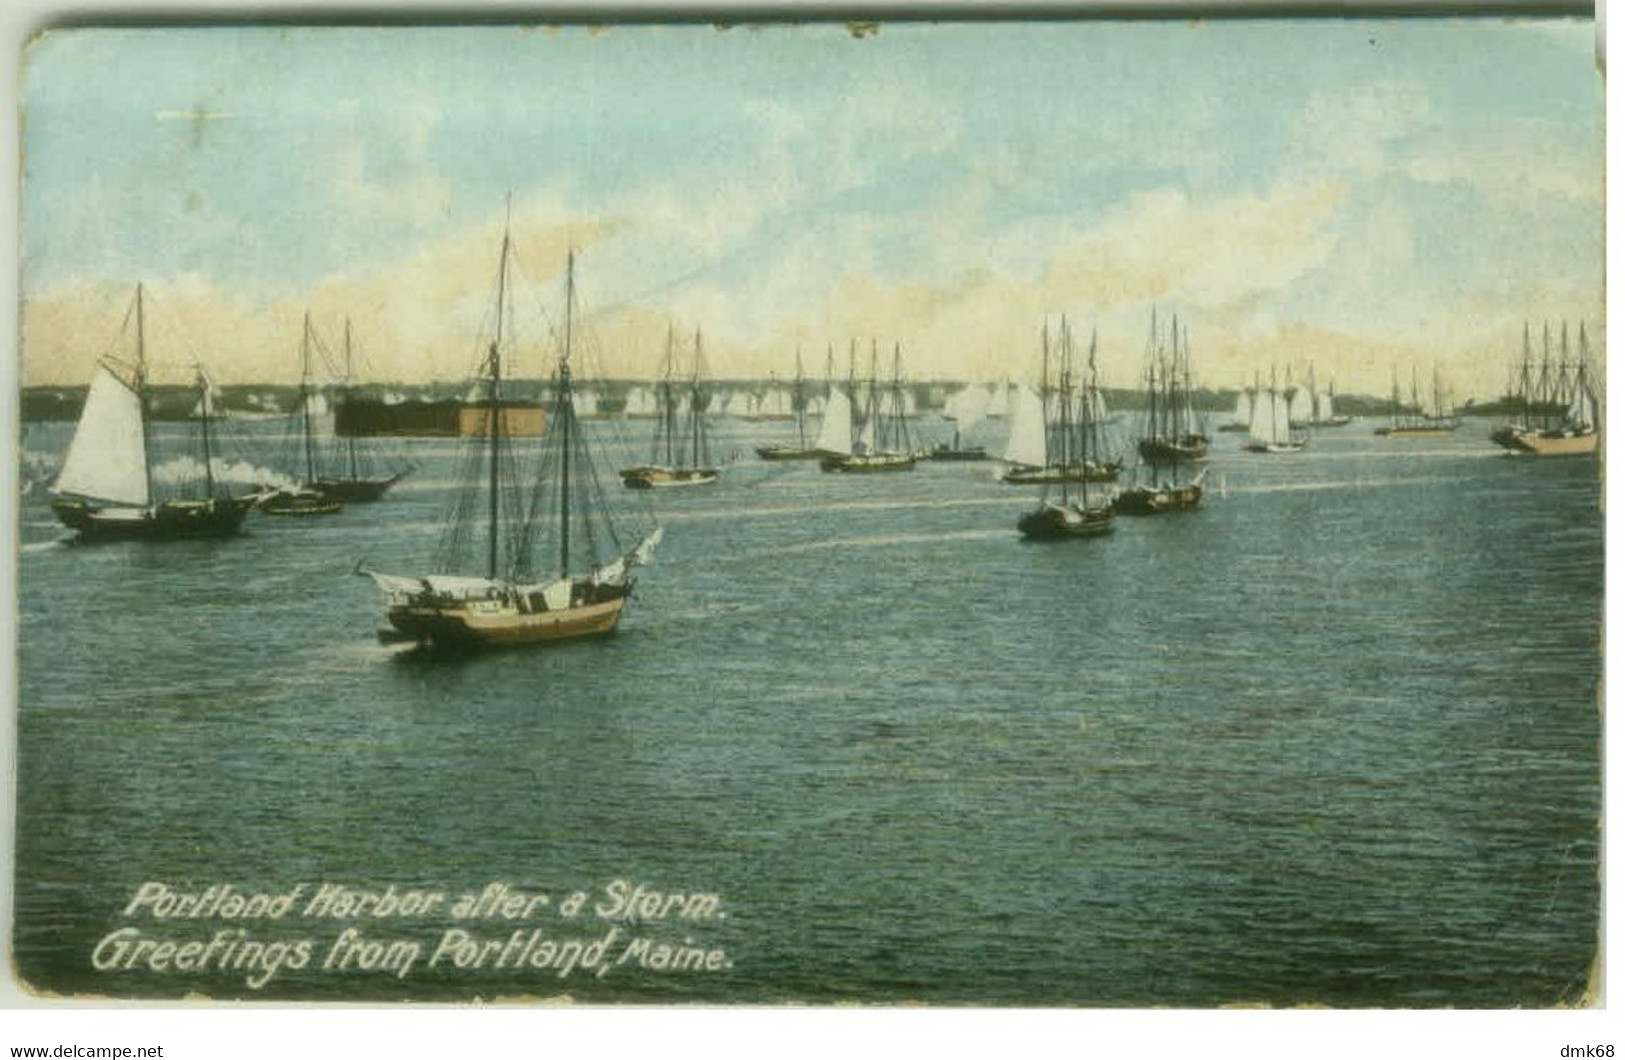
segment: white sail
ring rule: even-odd
[[[876,452],[876,421],[879,417],[878,413],[869,417],[865,422],[859,433],[854,449],[862,456]]]
[[[1253,406],[1253,391],[1244,388],[1238,394],[1231,422],[1238,425],[1247,426],[1251,422]]]
[[[595,416],[598,411],[597,394],[591,390],[576,389],[571,393],[573,409],[578,417]]]
[[[979,422],[986,414],[991,401],[991,394],[982,386],[972,385],[964,388],[949,397],[945,405],[945,410],[949,418],[955,420],[961,431],[968,430]]]
[[[147,457],[140,400],[134,390],[103,366],[91,382],[83,412],[54,488],[58,492],[144,508],[151,503],[147,477]]]
[[[983,413],[989,417],[1003,417],[1007,415],[1010,407],[1009,396],[1010,385],[1006,382],[991,385],[988,404]]]
[[[1017,388],[1012,403],[1010,434],[1002,457],[1007,463],[1041,468],[1047,461],[1043,402],[1038,393],[1030,387],[1024,385]]]
[[[792,413],[790,395],[785,390],[774,388],[767,393],[761,405],[761,414],[775,416],[786,416]]]
[[[846,455],[851,455],[851,409],[850,400],[840,388],[832,388],[825,410],[820,431],[815,443],[817,450]]]
[[[1110,413],[1104,398],[1103,391],[1097,386],[1088,389],[1088,413],[1092,422],[1098,424],[1105,424]]]
[[[1317,395],[1317,405],[1316,420],[1322,422],[1330,420],[1336,415],[1334,405],[1333,394],[1329,390]]]
[[[1289,402],[1290,418],[1291,422],[1304,423],[1312,422],[1315,418],[1314,397],[1308,387],[1298,386],[1288,390],[1287,398]]]
[[[642,416],[653,415],[656,411],[656,406],[654,398],[650,390],[646,387],[635,387],[629,393],[626,402],[625,411],[627,415]]]
[[[1257,391],[1249,426],[1249,434],[1254,441],[1272,445],[1284,445],[1290,441],[1290,407],[1286,398],[1281,393],[1269,390]]]

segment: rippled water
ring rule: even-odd
[[[1292,457],[1245,456],[1220,434],[1203,510],[1122,524],[1108,539],[1037,546],[1018,539],[1013,523],[1032,496],[992,482],[989,465],[923,465],[915,474],[849,478],[743,456],[717,489],[658,499],[667,539],[615,637],[434,665],[393,655],[373,642],[381,605],[355,563],[409,570],[432,548],[451,482],[450,445],[417,442],[422,469],[386,500],[315,524],[256,518],[240,541],[67,547],[39,500],[22,509],[17,946],[22,974],[40,989],[125,995],[380,999],[562,994],[581,999],[1208,1006],[1236,1002],[1422,1006],[1554,1005],[1583,992],[1597,937],[1602,533],[1595,463],[1499,458],[1476,423],[1447,440],[1379,440],[1357,422]],[[621,878],[723,896],[726,921],[649,931],[725,947],[734,967],[710,974],[552,978],[531,973],[392,976],[287,972],[255,992],[240,977],[97,972],[89,955],[142,881],[284,890],[299,881],[475,889],[494,879],[556,894]],[[723,423],[720,446],[745,454],[783,427]]]

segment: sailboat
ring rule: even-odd
[[[341,435],[335,430],[335,470],[315,477],[311,484],[324,498],[343,503],[370,503],[381,499],[387,490],[408,474],[410,468],[379,475],[372,470],[370,456],[360,451],[354,430]],[[346,318],[344,326],[343,356],[344,374],[340,394],[340,411],[354,403],[354,371],[350,320]]]
[[[281,517],[307,517],[336,514],[344,509],[343,501],[326,495],[318,486],[316,420],[326,416],[326,402],[313,385],[312,360],[312,326],[308,310],[303,319],[301,346],[301,375],[300,398],[294,421],[297,445],[301,455],[303,475],[292,485],[276,490],[262,502],[261,508],[266,514]]]
[[[801,356],[798,348],[796,358],[796,372],[790,395],[790,403],[796,427],[796,442],[784,443],[757,447],[756,452],[762,460],[777,461],[814,459],[825,455],[818,447],[808,444],[806,423],[808,400]]]
[[[1251,421],[1253,404],[1257,393],[1254,388],[1244,386],[1237,394],[1236,403],[1230,419],[1220,424],[1216,430],[1223,432],[1245,432],[1249,430]]]
[[[1100,436],[1089,394],[1099,386],[1095,371],[1093,342],[1087,379],[1075,399],[1073,386],[1071,333],[1063,317],[1060,339],[1060,365],[1055,385],[1050,384],[1050,347],[1047,321],[1043,330],[1043,369],[1039,396],[1043,421],[1050,422],[1049,410],[1054,408],[1057,430],[1044,432],[1046,451],[1043,466],[1086,466],[1098,459]],[[1038,507],[1018,518],[1017,529],[1027,538],[1038,540],[1061,540],[1102,536],[1112,530],[1114,511],[1109,503],[1093,503],[1087,480],[1077,482],[1075,492],[1071,480],[1063,476],[1058,482],[1060,498],[1052,500],[1048,484],[1044,487]]]
[[[1313,365],[1311,365],[1309,373],[1312,410],[1311,427],[1338,427],[1345,426],[1352,422],[1352,417],[1336,413],[1335,405],[1335,385],[1330,381],[1324,391],[1317,390]]]
[[[1595,382],[1584,325],[1580,324],[1578,360],[1569,363],[1567,329],[1565,322],[1559,359],[1554,367],[1551,360],[1549,327],[1545,332],[1542,364],[1537,377],[1532,368],[1527,324],[1525,328],[1523,360],[1514,396],[1521,408],[1519,421],[1498,427],[1491,435],[1492,440],[1510,451],[1541,456],[1593,455],[1598,449],[1600,416]]]
[[[1136,466],[1132,485],[1119,491],[1113,501],[1113,508],[1120,515],[1147,515],[1194,509],[1199,505],[1203,494],[1202,482],[1206,469],[1193,477],[1183,477],[1180,470],[1190,461],[1168,457],[1170,452],[1185,451],[1183,446],[1145,445],[1146,441],[1157,438],[1158,423],[1174,419],[1159,417],[1159,406],[1167,405],[1169,393],[1178,393],[1179,385],[1167,377],[1180,374],[1177,358],[1165,358],[1156,350],[1147,362],[1146,381],[1148,398],[1147,435],[1140,443],[1140,463]],[[1095,345],[1092,338],[1090,350],[1091,375],[1094,369]]]
[[[686,387],[675,383],[675,349],[672,334],[669,328],[663,375],[657,397],[661,411],[654,431],[650,462],[621,469],[622,484],[631,489],[671,488],[710,485],[719,481],[720,472],[711,466],[705,414],[706,395],[701,386],[702,357],[700,332],[696,330],[692,373]]]
[[[1286,395],[1277,388],[1273,369],[1271,381],[1267,389],[1255,383],[1252,416],[1249,426],[1249,440],[1241,447],[1244,451],[1266,454],[1281,454],[1301,451],[1307,443],[1307,434],[1293,429]]]
[[[1062,430],[1060,417],[1063,406],[1048,399],[1043,392],[1042,382],[1039,391],[1026,384],[1015,386],[1009,407],[1009,434],[1001,459],[1009,467],[999,481],[1012,485],[1046,485],[1066,483],[1102,483],[1115,481],[1121,470],[1121,461],[1104,458],[1102,444],[1086,448],[1071,442],[1063,444],[1053,435]],[[1097,430],[1104,420],[1104,405],[1098,395],[1098,387],[1090,387],[1093,392],[1089,421]]]
[[[1433,373],[1431,414],[1423,413],[1418,394],[1417,374],[1413,365],[1411,388],[1411,400],[1409,406],[1401,406],[1397,371],[1393,379],[1390,424],[1373,429],[1375,435],[1393,438],[1424,438],[1449,436],[1456,428],[1459,422],[1446,413],[1443,391],[1438,372]]]
[[[125,375],[111,358],[100,361],[72,440],[52,488],[54,515],[84,541],[128,539],[157,540],[225,536],[238,533],[257,496],[232,497],[214,476],[213,421],[209,381],[200,368],[194,377],[200,398],[199,435],[202,482],[184,484],[167,497],[160,497],[153,475],[154,440],[147,405],[144,287],[138,285],[124,326],[134,320],[135,359]]]
[[[902,379],[899,344],[894,350],[893,374],[889,385],[881,387],[876,376],[876,357],[872,347],[870,376],[864,419],[857,439],[844,451],[823,457],[820,464],[822,471],[844,473],[874,473],[914,470],[916,461],[909,435]]]
[[[939,443],[929,452],[929,458],[936,461],[980,461],[989,458],[985,445],[965,446],[962,442],[963,433],[973,428],[985,415],[992,397],[986,388],[972,383],[957,391],[949,397],[943,414],[955,424],[951,442]]]
[[[1143,459],[1165,462],[1204,460],[1208,452],[1209,438],[1197,429],[1191,394],[1188,329],[1182,334],[1177,315],[1173,317],[1168,345],[1163,345],[1157,326],[1156,312],[1153,308],[1151,334],[1148,346],[1150,399],[1144,432],[1136,447]]]
[[[473,439],[469,478],[442,538],[442,559],[455,573],[403,576],[357,568],[358,573],[371,577],[384,594],[388,626],[378,632],[382,643],[415,643],[422,648],[452,650],[535,644],[608,633],[616,627],[633,589],[632,569],[651,560],[662,531],[656,526],[627,548],[620,529],[606,516],[589,440],[576,414],[571,356],[574,325],[574,253],[567,258],[565,318],[555,387],[535,468],[526,473],[501,429],[505,312],[511,244],[505,231],[498,271],[495,333],[481,369],[484,394],[483,438]],[[485,549],[475,548],[482,522]]]

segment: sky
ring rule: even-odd
[[[333,348],[347,317],[369,377],[379,381],[453,381],[469,375],[489,323],[502,229],[513,231],[516,370],[544,375],[560,319],[566,251],[575,250],[588,367],[613,378],[654,376],[668,332],[702,329],[709,371],[723,377],[790,375],[798,349],[817,375],[829,349],[901,348],[906,374],[915,379],[1032,378],[1045,323],[1098,334],[1103,381],[1130,386],[1142,370],[1153,311],[1188,328],[1197,382],[1219,388],[1310,366],[1344,392],[1386,393],[1391,372],[1439,368],[1460,398],[1499,393],[1527,322],[1582,323],[1601,349],[1603,262],[1603,92],[1589,20],[889,23],[862,35],[841,24],[718,28],[707,26],[57,30],[36,39],[26,56],[23,92],[23,383],[83,384],[99,356],[127,351],[122,325],[136,282],[145,285],[149,357],[178,381],[200,360],[220,382],[293,381],[305,311]]]

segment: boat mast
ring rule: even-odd
[[[568,576],[569,566],[570,522],[570,475],[573,441],[571,435],[574,418],[570,360],[573,326],[574,290],[573,272],[574,266],[574,253],[572,248],[567,255],[566,308],[563,354],[560,365],[560,413],[563,418],[562,427],[560,505],[560,577]]]
[[[1071,401],[1071,353],[1070,332],[1066,318],[1063,314],[1060,329],[1061,362],[1057,376],[1058,422],[1058,434],[1061,448],[1060,463],[1061,496],[1063,506],[1070,500],[1069,480],[1073,461]]]
[[[154,502],[152,462],[152,441],[147,406],[147,371],[144,344],[144,286],[138,282],[136,290],[136,363],[133,381],[141,426],[146,492],[149,505]]]
[[[487,359],[488,387],[486,410],[489,472],[488,483],[489,494],[488,579],[495,580],[498,575],[500,500],[499,490],[500,454],[501,366],[500,347],[503,336],[503,321],[506,304],[506,283],[511,235],[509,225],[505,226],[499,261],[495,333],[489,346]]]
[[[796,353],[796,375],[792,390],[791,400],[797,425],[799,447],[804,450],[806,446],[805,429],[805,406],[806,402],[804,377],[801,350],[798,343]]]
[[[352,357],[350,320],[346,315],[344,331],[345,384],[343,395],[344,407],[350,407],[352,400]],[[359,479],[356,440],[353,425],[347,441],[349,464],[349,476],[351,480]]]
[[[305,482],[310,485],[316,481],[311,410],[311,369],[310,346],[311,328],[309,310],[304,316],[301,350],[302,369],[301,374],[301,405],[306,477]]]
[[[701,431],[700,388],[699,384],[702,349],[701,331],[697,326],[695,336],[695,352],[689,392],[689,429],[692,435],[690,466],[697,469],[702,466],[700,457],[701,451]]]
[[[895,419],[894,429],[895,435],[894,442],[899,443],[897,451],[908,454],[912,447],[908,434],[907,421],[902,384],[900,342],[894,343],[894,358],[892,392],[891,398],[892,412]]]
[[[200,393],[201,431],[202,450],[205,479],[205,496],[212,499],[214,495],[214,481],[212,471],[212,458],[210,432],[210,393],[208,381],[200,366],[197,372],[197,377]]]

